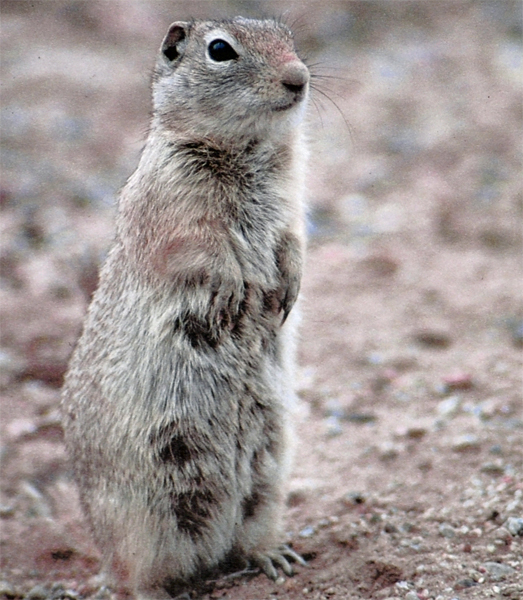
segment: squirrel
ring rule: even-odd
[[[278,578],[277,567],[292,576],[291,562],[306,564],[301,556],[282,543],[281,525],[291,457],[294,353],[298,311],[292,310],[299,293],[305,249],[304,167],[307,157],[303,123],[309,89],[309,71],[296,52],[291,31],[281,22],[237,17],[229,20],[174,22],[161,45],[152,80],[153,109],[149,133],[137,169],[124,186],[119,197],[115,239],[101,270],[99,284],[91,303],[65,379],[61,403],[66,444],[85,513],[102,554],[104,568],[138,598],[162,600],[203,574],[240,560],[260,568],[272,579]]]

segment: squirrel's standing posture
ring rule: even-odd
[[[292,574],[288,560],[304,561],[281,541],[280,526],[284,502],[284,483],[289,467],[289,406],[293,400],[292,374],[295,316],[291,311],[300,287],[304,247],[303,173],[305,157],[302,125],[310,74],[295,52],[291,31],[277,21],[236,18],[225,21],[175,22],[161,45],[153,80],[153,113],[150,131],[139,165],[120,195],[116,239],[102,269],[99,284],[66,377],[62,405],[67,444],[84,508],[107,567],[140,598],[169,598],[168,590],[237,556],[245,557],[275,579],[277,566]]]

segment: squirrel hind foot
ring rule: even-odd
[[[251,558],[252,562],[264,572],[270,579],[275,580],[279,577],[275,565],[281,568],[287,576],[293,576],[293,569],[289,561],[298,563],[303,566],[307,565],[306,561],[296,552],[286,545],[282,545],[275,549],[263,552],[255,552]]]

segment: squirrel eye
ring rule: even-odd
[[[208,47],[208,51],[210,58],[216,62],[220,62],[233,60],[238,58],[238,55],[231,45],[225,41],[221,39],[217,39],[210,42]]]

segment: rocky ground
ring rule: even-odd
[[[523,344],[521,133],[522,81],[521,5],[510,1],[311,2],[263,2],[264,12],[278,15],[287,10],[316,78],[310,112],[310,248],[303,292],[296,464],[290,485],[286,522],[289,543],[309,561],[294,577],[271,582],[256,572],[203,583],[192,597],[235,600],[484,600],[519,600],[523,595],[523,413],[521,353]],[[100,558],[87,533],[67,467],[57,406],[63,373],[112,231],[115,195],[136,163],[146,129],[149,107],[149,74],[157,46],[170,21],[188,17],[186,3],[137,0],[123,2],[3,1],[1,11],[2,74],[1,295],[2,350],[0,356],[2,481],[0,491],[0,598],[109,599],[117,596],[96,579]],[[192,2],[193,16],[260,14],[261,2]]]

